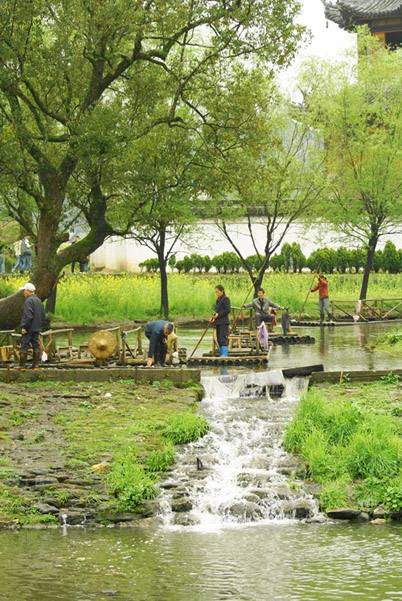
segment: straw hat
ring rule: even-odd
[[[98,359],[103,359],[111,356],[114,352],[116,348],[116,339],[111,333],[107,331],[101,330],[92,335],[88,343],[88,348],[92,355]]]

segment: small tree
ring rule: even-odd
[[[383,269],[391,273],[398,273],[400,270],[400,262],[398,252],[396,248],[395,244],[388,240],[385,245],[383,252]]]
[[[357,65],[347,61],[331,65],[327,63],[308,63],[301,80],[305,100],[304,107],[311,118],[311,124],[321,137],[328,173],[326,202],[321,203],[322,217],[336,227],[338,231],[365,248],[364,276],[360,293],[360,299],[366,298],[370,271],[378,242],[382,236],[401,231],[402,199],[402,94],[402,55],[400,51],[393,52],[367,31],[359,30],[359,59]]]

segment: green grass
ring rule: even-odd
[[[175,444],[184,444],[195,441],[206,434],[209,428],[207,422],[203,417],[190,413],[181,413],[173,415],[168,419],[168,423],[162,429],[163,436]]]
[[[402,504],[402,426],[399,416],[402,404],[397,380],[389,378],[385,381],[367,385],[358,385],[345,390],[337,386],[325,386],[311,389],[301,400],[294,418],[285,431],[284,444],[287,450],[299,454],[305,462],[308,477],[322,484],[320,502],[323,509],[352,505],[373,508],[381,503],[390,509]]]

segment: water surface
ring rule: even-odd
[[[122,601],[325,601],[350,601],[356,598],[366,601],[400,600],[402,596],[402,531],[399,525],[374,525],[274,523],[256,527],[246,526],[214,532],[196,532],[183,529],[131,530],[94,530],[72,529],[46,532],[28,531],[1,534],[0,569],[1,601],[82,601],[116,599]]]

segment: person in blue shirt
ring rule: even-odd
[[[165,320],[157,320],[148,323],[145,329],[145,335],[150,341],[148,354],[147,367],[151,367],[153,363],[157,366],[167,367],[165,360],[167,352],[167,338],[174,328],[173,324]]]

